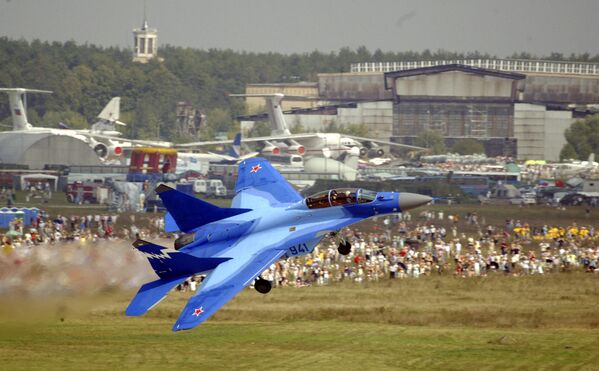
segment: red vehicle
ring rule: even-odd
[[[78,181],[67,185],[66,197],[69,202],[81,204],[97,203],[96,190],[102,183],[85,182]]]

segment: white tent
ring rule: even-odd
[[[38,173],[34,174],[26,174],[20,175],[20,185],[22,190],[27,190],[27,181],[46,181],[50,182],[55,192],[57,191],[58,177],[56,176],[45,174]]]

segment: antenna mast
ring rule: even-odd
[[[146,12],[147,6],[147,2],[148,1],[144,0],[144,4],[143,13],[144,17],[143,18],[142,30],[146,30],[148,27]]]

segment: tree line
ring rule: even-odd
[[[412,51],[398,52],[370,51],[366,47],[346,48],[327,53],[318,51],[291,54],[242,52],[214,49],[203,50],[165,45],[160,48],[159,54],[163,61],[153,60],[146,64],[133,63],[131,50],[117,47],[101,47],[90,44],[79,45],[74,42],[51,42],[16,40],[0,37],[0,87],[19,87],[52,90],[52,95],[31,94],[27,96],[29,122],[36,126],[56,127],[60,121],[72,128],[88,128],[105,104],[114,96],[121,96],[121,121],[129,124],[123,131],[126,136],[139,139],[157,139],[183,141],[193,138],[180,138],[175,127],[177,102],[186,101],[203,111],[208,118],[201,132],[202,139],[212,139],[217,132],[233,132],[239,128],[234,117],[246,113],[243,100],[229,98],[227,94],[244,92],[247,83],[263,83],[317,81],[317,73],[348,72],[351,63],[378,61],[383,62],[414,60],[472,58],[495,58],[495,56],[478,52],[458,53],[441,50],[416,52]],[[525,59],[544,59],[599,62],[599,55],[593,57],[587,54],[565,56],[557,53],[540,57],[520,52],[510,57]],[[9,100],[0,97],[0,130],[6,130],[11,126]]]

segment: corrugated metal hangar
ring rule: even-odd
[[[507,155],[512,156],[516,155],[516,141],[514,137],[514,109],[513,104],[516,98],[516,81],[524,79],[524,75],[513,73],[495,71],[453,64],[385,73],[385,87],[393,92],[393,140],[410,145],[422,131],[430,130],[437,131],[445,137],[448,145],[452,146],[456,140],[464,138],[477,138],[484,144],[487,154],[492,156]]]
[[[463,60],[459,61],[428,61],[389,63],[363,63],[352,65],[352,73],[319,73],[317,86],[319,103],[329,105],[322,111],[291,110],[286,112],[287,121],[310,130],[321,130],[331,124],[340,126],[362,122],[367,124],[373,137],[409,144],[424,130],[433,130],[443,134],[449,148],[460,138],[475,138],[483,143],[488,155],[508,155],[523,159],[536,159],[557,160],[565,140],[563,133],[575,119],[575,115],[588,114],[590,105],[599,104],[599,64],[538,61],[490,60]],[[352,107],[346,104],[353,101]]]

